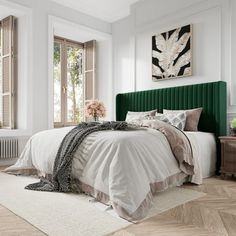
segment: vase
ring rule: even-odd
[[[93,116],[95,122],[99,121],[99,120],[98,116]]]

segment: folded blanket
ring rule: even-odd
[[[164,134],[168,141],[170,145],[172,151],[175,157],[179,164],[180,169],[185,173],[188,175],[193,175],[194,173],[194,161],[192,147],[190,142],[188,138],[184,132],[174,126],[168,124],[168,123],[158,120],[143,120],[139,126],[146,127],[158,130]]]

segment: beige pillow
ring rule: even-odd
[[[156,112],[158,111],[156,110],[152,110],[150,111],[142,112],[138,112],[128,111],[126,116],[126,120],[125,121],[129,123],[135,122],[139,120],[146,119],[151,116],[155,116]]]
[[[183,110],[168,110],[164,109],[163,112],[165,114],[172,113],[176,113],[185,112],[186,114],[186,122],[184,130],[187,131],[198,131],[198,125],[199,121],[203,108],[195,108],[197,109]]]

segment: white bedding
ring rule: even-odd
[[[202,178],[206,178],[211,176],[215,174],[216,168],[216,159],[217,155],[216,146],[216,142],[215,137],[213,133],[201,132],[185,132],[188,137],[191,141],[192,147],[193,145],[196,152],[196,156],[198,157],[201,171]]]
[[[173,155],[167,139],[161,132],[151,129],[134,131],[104,131],[91,134],[85,139],[75,154],[72,166],[72,175],[86,185],[91,186],[96,190],[109,196],[111,202],[122,207],[130,215],[134,214],[150,193],[150,183],[157,183],[161,182],[167,178],[181,174],[178,163]],[[37,134],[32,137],[27,144],[21,156],[15,165],[9,168],[8,171],[13,171],[23,169],[36,169],[43,173],[52,174],[53,166],[57,151],[61,142],[64,137],[73,127],[57,129],[44,131]],[[207,161],[208,165],[203,165],[203,158],[208,159],[205,152],[200,149],[201,144],[197,144],[204,136],[206,140],[211,140],[210,136],[205,136],[205,134],[201,136],[192,132],[187,133],[193,147],[196,170],[191,182],[200,184],[204,175],[206,170],[205,166],[211,166],[212,162]],[[182,183],[178,178],[165,186],[164,188],[170,187],[170,185],[177,185]],[[148,209],[142,209],[141,217],[143,217]],[[82,158],[78,158],[82,151]]]

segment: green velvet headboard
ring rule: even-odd
[[[188,109],[200,107],[203,107],[203,112],[200,119],[198,127],[199,131],[211,132],[218,136],[226,135],[226,129],[227,103],[227,99],[226,82],[220,81],[216,82],[192,85],[160,89],[127,93],[121,94],[116,95],[116,119],[119,121],[125,120],[126,115],[128,111],[146,111],[156,109],[160,112],[164,109],[171,109],[175,110],[184,109]],[[219,157],[218,159],[217,168],[219,168]]]

